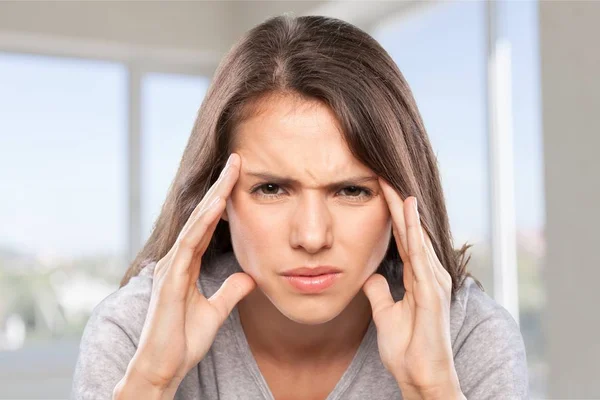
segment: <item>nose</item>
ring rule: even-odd
[[[293,217],[293,226],[291,230],[290,243],[294,249],[301,248],[312,254],[317,252],[325,248],[330,248],[333,242],[332,223],[332,217],[326,200],[318,193],[309,193],[299,197],[298,204]]]

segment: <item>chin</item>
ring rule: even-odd
[[[330,297],[310,296],[286,296],[286,299],[270,299],[274,306],[287,318],[297,323],[307,325],[318,325],[326,323],[336,318],[345,308],[348,304],[339,304],[339,299],[336,301]]]

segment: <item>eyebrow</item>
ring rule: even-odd
[[[245,174],[279,185],[296,186],[300,186],[300,182],[295,179],[283,176],[279,176],[265,172],[259,172],[249,171]],[[377,181],[379,177],[372,175],[366,176],[358,176],[350,177],[340,181],[327,184],[323,186],[324,188],[331,189],[347,186],[353,186],[372,181]]]

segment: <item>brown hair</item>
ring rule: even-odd
[[[228,156],[232,152],[234,128],[250,111],[257,100],[271,94],[292,94],[306,99],[320,101],[330,107],[339,119],[345,141],[356,158],[396,188],[403,198],[413,195],[417,197],[422,224],[430,237],[439,260],[452,277],[454,294],[460,288],[467,273],[465,255],[470,245],[464,244],[460,250],[454,250],[437,162],[411,91],[394,61],[375,39],[355,26],[337,19],[318,16],[294,16],[285,14],[267,20],[247,32],[224,57],[217,69],[211,85],[201,106],[178,170],[151,235],[121,280],[122,287],[147,264],[163,258],[172,246],[191,213],[215,181]],[[213,257],[232,250],[228,223],[221,219],[201,262],[205,267]],[[402,264],[393,236],[388,251],[378,271],[391,281],[401,280]]]

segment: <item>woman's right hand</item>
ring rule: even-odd
[[[134,374],[137,382],[144,381],[156,388],[163,390],[176,389],[189,370],[199,363],[205,356],[213,342],[217,332],[236,304],[256,287],[254,280],[246,273],[235,273],[228,277],[218,291],[208,299],[201,294],[196,285],[201,269],[201,258],[207,247],[223,212],[228,198],[238,178],[241,160],[239,156],[233,152],[220,176],[191,214],[172,248],[155,266],[152,291],[146,319],[142,330],[138,348],[128,367],[126,376]]]

